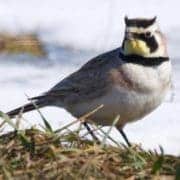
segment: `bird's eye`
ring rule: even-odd
[[[145,33],[145,37],[149,38],[152,37],[152,33],[148,31],[148,32]]]

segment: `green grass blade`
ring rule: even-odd
[[[107,139],[109,135],[112,130],[112,128],[116,125],[120,118],[120,115],[118,115],[114,120],[112,124],[108,130],[106,134],[105,132],[105,135],[102,141],[101,145],[103,148],[106,143]]]
[[[13,122],[8,116],[8,115],[4,113],[1,111],[0,112],[0,117],[8,124],[13,128],[16,130],[18,130],[16,126]]]
[[[164,151],[162,147],[160,145],[160,148],[161,154],[155,162],[154,162],[152,170],[152,173],[155,174],[159,171],[161,170],[159,169],[161,169],[164,162]]]

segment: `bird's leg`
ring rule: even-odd
[[[132,146],[125,133],[122,128],[118,128],[119,131],[125,141],[130,148]]]
[[[95,134],[93,132],[87,122],[83,122],[83,124],[92,137],[96,142],[99,142],[99,140]]]

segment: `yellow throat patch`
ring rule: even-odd
[[[145,56],[149,55],[150,51],[149,47],[147,46],[145,42],[141,40],[134,39],[132,40],[126,40],[124,46],[124,51],[125,55],[135,54],[138,55]]]

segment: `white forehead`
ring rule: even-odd
[[[126,31],[130,32],[139,33],[147,32],[148,31],[153,32],[159,29],[159,27],[157,23],[155,23],[151,25],[146,28],[140,27],[130,27],[126,26]]]

